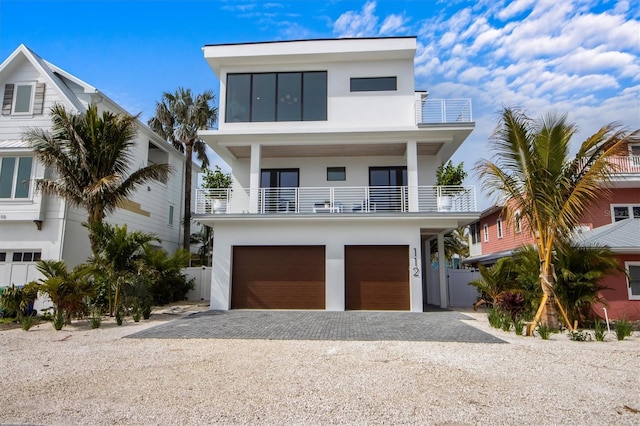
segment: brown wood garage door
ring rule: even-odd
[[[345,246],[345,294],[347,310],[410,310],[409,274],[409,246]]]
[[[232,286],[231,305],[232,309],[325,309],[325,246],[235,246],[233,250]]]

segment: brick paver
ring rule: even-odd
[[[427,341],[450,342],[492,343],[506,343],[500,339],[462,322],[471,318],[461,313],[453,311],[445,311],[418,313],[400,312],[371,312],[279,311],[233,310],[235,311],[209,311],[197,313],[132,334],[128,338],[154,338],[177,339],[205,338],[228,339],[314,340],[369,341]]]

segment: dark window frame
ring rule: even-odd
[[[317,70],[319,71],[297,71],[275,72],[261,72],[253,73],[249,72],[241,73],[228,73],[226,79],[225,122],[229,123],[266,122],[287,122],[310,121],[327,121],[328,117],[328,75],[327,71]],[[300,110],[299,119],[279,119],[278,107],[279,95],[278,97],[279,75],[300,75]],[[254,99],[254,75],[275,75],[274,115],[274,120],[256,120],[254,117],[254,107],[253,103]],[[247,106],[248,112],[248,120],[230,120],[229,113],[230,108],[229,87],[229,79],[235,76],[249,76],[249,102]],[[323,118],[309,118],[309,114],[305,114],[305,75],[324,74],[324,101]]]
[[[366,92],[389,91],[397,91],[397,76],[387,76],[383,77],[350,77],[350,92]]]

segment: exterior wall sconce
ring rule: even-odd
[[[38,231],[40,231],[42,230],[42,226],[43,222],[42,220],[35,220],[32,222],[34,222],[36,226]]]

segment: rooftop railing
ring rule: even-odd
[[[416,101],[415,107],[416,119],[416,124],[460,123],[473,121],[471,99],[434,99],[428,98],[425,100]]]
[[[423,186],[411,188],[403,185],[402,187],[331,187],[261,188],[255,191],[257,206],[251,207],[251,194],[249,190],[227,189],[197,189],[195,213],[200,215],[219,214],[240,214],[247,213],[268,214],[331,214],[396,213],[419,212],[427,213],[446,212],[476,212],[475,186]]]

